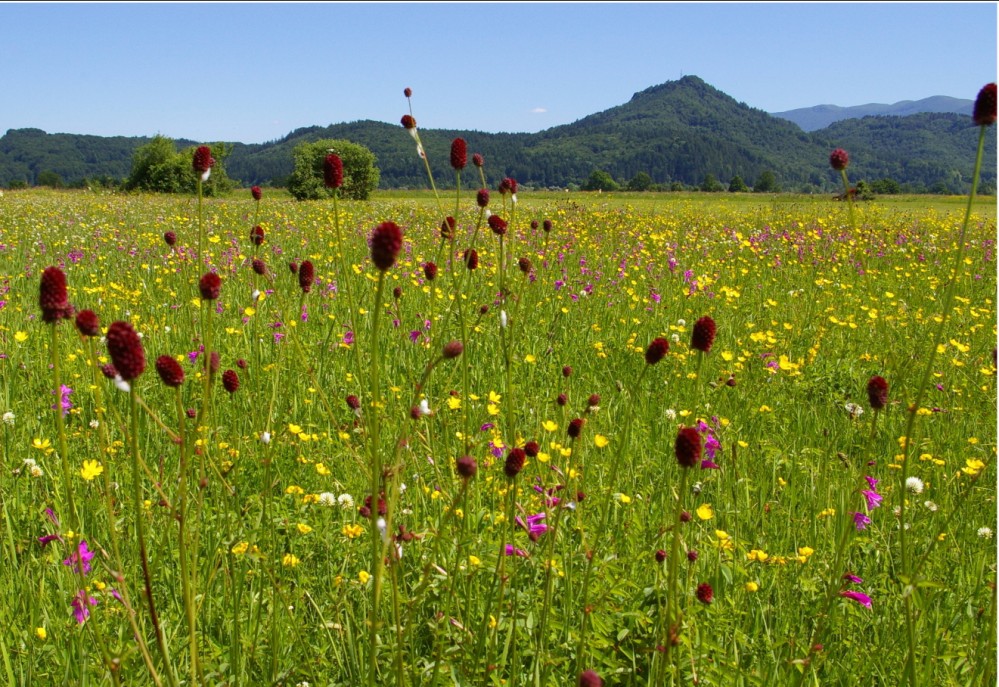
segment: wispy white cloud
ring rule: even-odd
[[[531,110],[531,113],[536,114],[540,114],[547,113],[547,109],[543,107],[536,107]]]

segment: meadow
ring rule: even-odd
[[[469,192],[379,194],[374,201],[297,203],[266,190],[222,199],[25,190],[0,197],[0,682],[13,685],[667,685],[982,685],[996,682],[996,198],[978,199],[961,234],[967,199],[901,198],[853,204],[812,197],[721,194],[551,194],[493,190],[486,208]],[[53,266],[64,274],[72,313],[45,302]]]

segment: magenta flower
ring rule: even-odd
[[[872,601],[870,597],[863,593],[852,590],[844,590],[839,592],[840,596],[853,600],[869,609],[872,609]]]
[[[95,554],[88,549],[86,540],[81,540],[78,546],[78,550],[68,558],[63,561],[63,565],[74,567],[74,571],[78,570],[83,574],[88,574],[91,570],[90,561]]]
[[[857,530],[865,530],[871,522],[871,520],[865,513],[855,512],[853,515],[854,524]]]
[[[527,531],[532,541],[536,541],[542,535],[546,533],[548,526],[541,521],[545,519],[546,513],[542,512],[531,516],[527,516],[526,521],[519,516],[515,518],[516,523],[526,531]]]
[[[876,486],[879,480],[871,476],[865,476],[865,480],[867,481],[869,485],[872,490],[876,489]]]
[[[73,609],[73,614],[77,622],[80,624],[84,623],[89,616],[90,612],[88,606],[96,606],[98,603],[97,599],[88,595],[85,590],[80,590],[71,602]]]
[[[872,490],[864,490],[860,492],[865,498],[867,502],[867,507],[869,511],[874,509],[880,506],[883,497]]]
[[[510,556],[528,557],[527,552],[521,549],[515,547],[511,544],[506,544],[505,555]]]
[[[842,579],[846,580],[849,582],[856,584],[860,584],[864,581],[857,576],[851,573],[844,574]]]

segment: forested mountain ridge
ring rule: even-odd
[[[448,163],[449,142],[458,135],[466,139],[469,151],[484,154],[488,184],[493,185],[502,177],[511,176],[527,187],[566,187],[583,183],[594,170],[603,170],[622,184],[643,171],[657,185],[699,186],[708,175],[726,184],[737,174],[750,185],[769,172],[784,190],[827,192],[840,182],[827,163],[831,148],[845,147],[851,154],[850,179],[874,181],[889,176],[908,190],[966,193],[973,167],[977,130],[969,116],[949,113],[867,117],[840,121],[810,134],[788,121],[741,103],[692,75],[638,92],[626,103],[538,133],[500,133],[422,128],[418,129],[439,186],[453,186],[455,176]],[[234,143],[225,167],[230,177],[248,185],[280,185],[292,170],[292,151],[298,143],[326,138],[349,139],[373,150],[381,176],[381,188],[426,187],[426,172],[412,140],[400,125],[367,120],[299,129],[278,140],[263,144]],[[45,133],[36,129],[9,130],[0,140],[0,187],[20,181],[35,185],[47,171],[70,185],[85,178],[122,179],[128,175],[133,151],[151,138],[104,137]],[[995,190],[996,136],[994,126],[988,132],[987,155],[983,165],[983,190]],[[478,187],[477,169],[467,168],[462,185]],[[176,141],[180,148],[195,144],[191,141]]]

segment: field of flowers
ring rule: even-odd
[[[294,203],[257,190],[228,200],[22,191],[0,197],[0,682],[13,685],[331,685],[994,684],[996,677],[996,211],[994,198],[975,205],[963,235],[964,212],[787,198],[737,204],[658,199],[653,208],[584,195],[533,198],[508,180],[500,189],[445,198]]]

